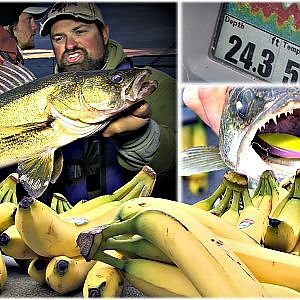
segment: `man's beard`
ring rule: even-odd
[[[79,48],[75,48],[77,49],[72,49],[72,51],[79,50],[83,51],[84,59],[82,62],[78,63],[70,64],[66,63],[64,59],[62,59],[62,61],[60,65],[58,63],[58,72],[62,72],[79,71],[98,70],[102,69],[105,63],[106,59],[106,50],[105,48],[105,53],[102,58],[96,59],[96,60],[91,58],[88,54],[86,50],[87,49]],[[63,58],[65,54],[69,52],[70,51],[65,51],[63,55]]]

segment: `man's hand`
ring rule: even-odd
[[[184,89],[183,94],[183,101],[186,105],[189,108],[193,111],[218,135],[219,135],[221,116],[225,99],[227,87],[223,86],[219,87],[212,87],[206,88],[199,86],[189,86]]]
[[[151,107],[148,103],[144,102],[139,107],[132,111],[130,115],[123,116],[114,121],[103,131],[102,135],[105,137],[111,137],[117,134],[138,130],[149,122],[151,114]]]

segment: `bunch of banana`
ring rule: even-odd
[[[0,251],[0,290],[2,289],[7,280],[7,270],[4,258],[2,253]]]
[[[269,218],[269,222],[264,239],[264,245],[269,248],[278,250],[288,252],[292,251],[297,243],[300,235],[300,170],[297,170],[293,184],[287,196],[277,203]]]
[[[295,291],[290,291],[281,287],[286,287],[300,292],[300,282],[297,275],[300,270],[300,259],[294,255],[262,247],[258,243],[243,242],[233,235],[224,236],[217,239],[219,246],[224,244],[234,252],[250,270],[257,279],[261,282],[276,285],[273,292],[268,290],[270,295],[273,296],[295,295]],[[77,243],[86,247],[82,250],[86,255],[87,259],[98,256],[101,257],[104,249],[115,249],[121,252],[124,250],[136,254],[136,257],[141,257],[142,249],[139,253],[135,247],[129,247],[125,238],[109,236],[113,233],[114,224],[110,224],[107,230],[105,226],[93,231],[83,232],[79,237]],[[184,211],[189,214],[189,219],[196,216],[192,211],[202,212],[190,205],[162,199],[147,197],[138,199],[134,199],[123,204],[120,208],[118,219],[116,219],[116,224],[124,222],[124,220],[129,220],[145,209],[150,210],[154,210],[158,209],[166,213],[172,214],[173,210],[177,210]],[[162,252],[154,243],[148,241],[147,248],[145,252],[144,258],[148,258],[148,260],[163,261],[167,253]],[[208,215],[222,222],[220,218],[216,217],[203,210],[202,214]],[[194,260],[194,256],[188,256],[186,253],[186,259]],[[103,237],[102,233],[107,231],[108,236]],[[111,242],[114,239],[121,240],[121,243],[115,241]],[[204,261],[201,265],[207,267],[207,265]],[[199,217],[197,220],[201,222],[204,220]],[[202,227],[197,229],[202,231]],[[133,235],[137,239],[138,235]],[[160,224],[159,220],[156,224]],[[138,226],[142,226],[140,222]],[[117,231],[119,233],[125,231]],[[124,246],[121,245],[125,241]],[[159,253],[163,253],[161,257]],[[198,269],[193,271],[198,272]]]
[[[248,188],[248,180],[246,176],[242,174],[237,173],[231,170],[225,173],[222,181],[215,191],[207,199],[201,200],[194,204],[195,207],[205,210],[209,211],[215,215],[220,216],[229,208],[231,203],[233,200],[233,191],[237,191],[240,195],[244,190]]]
[[[59,214],[69,210],[73,207],[69,201],[63,195],[59,193],[53,193],[53,197],[52,197],[50,206],[53,210]]]
[[[33,259],[32,259],[28,267],[28,275],[33,279],[38,282],[42,284],[46,283],[46,269],[48,264],[50,260],[50,258],[42,257],[37,257]]]
[[[181,129],[181,149],[184,150],[196,146],[207,146],[208,142],[207,141],[207,136],[204,124],[202,120],[198,118],[196,122],[188,124],[184,124]],[[204,190],[206,191],[208,187],[208,173],[204,172],[192,175],[187,177],[189,189],[193,194],[198,194]]]
[[[9,176],[0,183],[0,203],[5,202],[11,202],[17,205],[18,201],[17,202],[16,186],[19,181],[19,177],[18,173],[11,173]]]
[[[119,206],[130,199],[141,196],[149,195],[152,191],[155,180],[155,173],[150,167],[144,167],[130,182],[126,184],[111,195],[102,196],[91,200],[74,207],[66,212],[59,214],[38,200],[30,197],[24,197],[20,202],[16,214],[15,221],[17,229],[21,237],[28,246],[36,253],[41,256],[50,257],[65,255],[71,257],[80,255],[79,249],[76,244],[76,238],[81,231],[97,226],[108,223],[112,221]]]
[[[123,275],[129,282],[147,295],[154,296],[150,290],[155,290],[155,296],[184,296],[191,295],[191,285],[195,287],[193,295],[208,297],[260,297],[269,295],[249,269],[216,235],[190,214],[176,206],[171,205],[160,208],[146,208],[136,213],[133,217],[121,222],[116,222],[79,233],[77,242],[82,254],[87,260],[96,259],[112,265],[119,269]],[[111,257],[102,250],[102,243],[107,239],[123,234],[136,234],[141,236],[163,252],[176,266],[148,259],[133,259],[121,260]],[[182,285],[177,282],[183,282],[182,274],[186,277],[184,291]]]
[[[0,233],[1,233],[7,229],[9,227],[15,223],[15,214],[17,209],[17,205],[11,202],[2,202],[4,203],[0,203]]]
[[[120,273],[116,268],[111,265],[106,264],[98,260],[95,265],[91,268],[86,277],[83,287],[83,298],[110,297],[120,297],[124,286],[124,282],[123,278]],[[111,255],[117,258],[122,258],[123,256],[119,253],[115,251],[106,251]]]
[[[48,264],[46,268],[46,283],[54,290],[61,294],[66,294],[76,290],[83,286],[85,280],[87,275],[90,270],[94,265],[97,261],[93,261],[87,262],[82,256],[72,257],[72,258],[65,256],[58,256],[52,258]]]

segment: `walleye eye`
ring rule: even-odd
[[[247,116],[251,103],[254,98],[254,94],[252,90],[248,89],[245,90],[240,92],[238,96],[237,97],[236,108],[237,112],[242,119],[245,119]]]
[[[123,76],[121,74],[117,73],[118,74],[114,74],[111,79],[113,82],[114,83],[121,83],[123,80]]]

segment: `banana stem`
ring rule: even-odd
[[[110,255],[101,251],[98,251],[93,258],[95,260],[101,261],[114,267],[120,270],[123,270],[125,267],[126,263],[127,262],[123,260]]]
[[[106,240],[111,237],[134,232],[134,227],[135,223],[131,219],[123,221],[100,226],[80,233],[76,241],[80,249],[81,255],[88,261],[94,259],[94,256],[97,252],[99,248],[101,249],[102,242]]]
[[[237,191],[233,191],[233,198],[232,203],[230,207],[230,209],[234,211],[238,211],[239,209],[239,204],[241,196],[241,193]]]
[[[222,215],[225,210],[228,206],[230,200],[232,196],[232,189],[228,188],[225,191],[225,192],[222,199],[220,201],[216,207],[209,211],[215,215],[219,216]]]
[[[253,206],[253,204],[250,196],[249,193],[248,189],[244,189],[243,194],[243,202],[244,208]]]
[[[297,198],[300,199],[300,170],[297,170],[297,175],[296,173],[295,179],[293,185],[293,198]]]
[[[156,179],[156,174],[150,167],[146,166],[144,166],[140,172],[136,175],[127,183],[121,187],[113,193],[114,199],[116,201],[120,200],[128,194],[138,183],[142,182],[146,182],[150,181],[151,182],[150,186],[154,185],[154,183]]]

